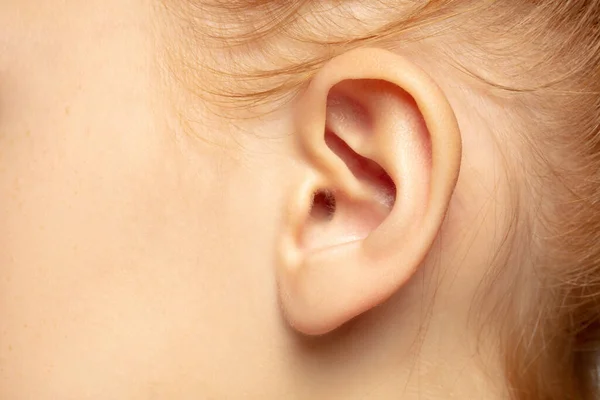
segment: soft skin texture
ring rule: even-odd
[[[157,60],[164,48],[158,32],[162,17],[150,0],[62,1],[0,0],[0,399],[399,399],[494,398],[503,386],[494,352],[475,342],[481,332],[469,318],[473,299],[499,240],[505,215],[502,167],[490,131],[476,110],[488,104],[467,91],[425,59],[409,56],[400,58],[413,78],[428,81],[409,90],[389,70],[372,65],[357,77],[384,81],[383,87],[356,84],[367,107],[379,104],[389,112],[357,114],[352,107],[331,107],[326,96],[315,96],[310,88],[294,102],[263,118],[236,121],[209,113],[201,100],[196,100],[194,134],[183,128],[176,104],[188,99],[165,80]],[[352,144],[349,134],[361,126],[367,142],[371,133],[361,117],[381,122],[380,127],[398,126],[411,138],[406,142],[351,146],[356,152],[381,164],[397,186],[396,209],[377,211],[378,182],[365,177],[354,189],[375,188],[361,201],[352,186],[351,170],[332,153],[320,159],[313,150],[324,146],[323,120],[309,108],[327,111],[341,122],[336,133]],[[305,290],[329,286],[333,291],[320,299],[323,313],[302,309],[306,299],[289,288],[280,271],[307,264],[297,260],[313,260],[315,247],[330,255],[311,263],[317,277],[304,279]],[[320,187],[336,191],[341,209],[331,222],[310,219],[311,191]],[[351,237],[360,244],[369,237],[380,253],[353,258],[347,275],[343,274],[344,258],[332,248]],[[351,55],[325,72],[326,85],[341,84],[361,67]],[[401,91],[409,91],[417,101],[431,99],[432,112],[417,108]],[[367,297],[359,286],[344,287],[344,280],[358,282],[373,277]],[[389,229],[403,242],[394,247],[378,228]],[[440,104],[451,106],[459,121],[438,112]],[[416,215],[435,215],[422,226],[409,219]],[[402,181],[412,173],[419,178],[406,187]],[[490,105],[485,118],[500,118]],[[324,269],[338,271],[339,276],[318,273]],[[431,164],[429,140],[436,150]],[[421,194],[411,200],[410,188]],[[310,104],[304,114],[298,104]]]

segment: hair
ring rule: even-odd
[[[186,38],[177,46],[170,46],[167,63],[186,89],[226,108],[247,109],[273,105],[292,98],[327,60],[350,49],[366,46],[409,51],[411,43],[425,46],[458,71],[487,88],[488,95],[508,105],[518,121],[519,146],[513,145],[505,155],[507,166],[519,165],[520,171],[512,171],[518,186],[519,219],[510,223],[513,233],[506,236],[505,244],[514,252],[515,246],[522,250],[521,265],[511,270],[511,293],[497,306],[509,320],[495,325],[503,327],[499,335],[505,373],[511,395],[516,399],[593,400],[600,395],[597,364],[600,335],[600,0],[432,0],[417,2],[402,0],[357,1],[341,0],[188,0],[182,1],[162,0],[162,4],[175,18],[180,37]],[[216,79],[209,85],[199,81],[199,68],[213,72]],[[501,269],[497,266],[490,276],[499,278]],[[233,76],[235,87],[228,83]]]

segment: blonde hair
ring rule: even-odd
[[[163,5],[176,20],[182,42],[170,49],[168,63],[187,89],[222,105],[243,108],[259,107],[292,98],[324,63],[335,55],[356,47],[375,46],[396,50],[405,43],[423,42],[434,43],[437,36],[450,35],[459,38],[445,48],[437,48],[456,69],[486,84],[491,94],[520,105],[519,112],[524,128],[521,150],[527,165],[517,197],[528,204],[511,227],[525,228],[507,238],[506,243],[520,234],[520,242],[527,245],[527,268],[520,268],[509,278],[520,283],[510,287],[516,291],[498,306],[512,322],[500,324],[505,327],[500,337],[507,380],[514,399],[594,399],[600,395],[596,368],[598,343],[600,339],[600,0],[504,0],[500,1],[430,0],[422,2],[379,0],[360,7],[373,18],[361,21],[353,12],[349,1],[215,0],[163,1]],[[227,79],[215,80],[212,85],[196,81],[198,68],[211,69],[215,76],[236,77],[236,86],[227,85]],[[287,55],[282,49],[293,48],[293,44],[302,44],[305,51]]]

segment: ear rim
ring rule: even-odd
[[[455,115],[449,101],[441,89],[427,73],[400,55],[379,48],[365,48],[352,50],[334,58],[324,65],[307,87],[304,97],[300,97],[297,113],[305,117],[296,119],[298,129],[305,133],[299,137],[301,148],[318,164],[317,168],[324,173],[320,176],[312,176],[292,196],[296,200],[288,211],[289,216],[295,216],[293,232],[283,235],[276,272],[280,304],[286,320],[297,331],[306,335],[322,335],[334,330],[348,321],[386,300],[411,278],[429,252],[443,224],[460,172],[462,149],[461,135]],[[431,169],[426,209],[428,214],[419,219],[421,233],[418,238],[422,243],[413,245],[423,250],[414,254],[414,259],[407,262],[413,267],[398,273],[382,267],[377,274],[370,276],[357,273],[361,280],[347,283],[348,288],[357,288],[373,278],[373,285],[387,285],[378,294],[364,292],[364,297],[353,310],[336,305],[342,300],[337,298],[329,303],[322,301],[323,292],[330,292],[322,281],[319,289],[312,288],[311,277],[315,272],[315,260],[326,256],[327,252],[319,252],[308,261],[296,246],[298,230],[306,211],[306,194],[328,186],[328,182],[336,182],[341,189],[356,199],[366,198],[370,195],[348,170],[342,161],[334,162],[338,157],[321,140],[326,124],[327,102],[329,93],[336,84],[349,80],[380,80],[390,82],[403,90],[414,99],[429,132],[431,145]],[[386,218],[382,224],[360,243],[349,243],[344,246],[359,246],[351,252],[357,259],[366,254],[373,263],[402,237],[392,218]],[[334,279],[330,271],[325,271],[323,279]],[[315,141],[321,141],[324,145],[315,147]],[[337,277],[349,278],[341,271]]]

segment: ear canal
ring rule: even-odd
[[[330,221],[333,217],[336,211],[336,202],[335,195],[329,190],[319,190],[314,193],[310,209],[310,213],[311,219],[318,222],[321,221]]]
[[[277,268],[277,278],[281,308],[288,323],[301,333],[312,335],[325,334],[387,300],[410,279],[426,256],[443,223],[459,172],[461,153],[460,133],[452,109],[444,94],[425,72],[398,55],[379,49],[359,49],[338,56],[322,67],[293,107],[299,160],[306,173],[290,195],[289,209],[285,216]]]

